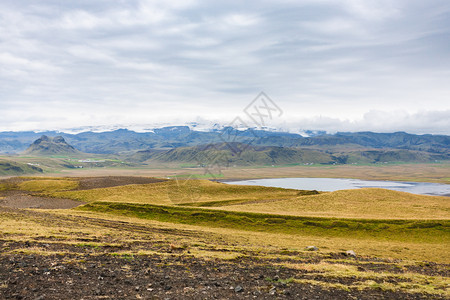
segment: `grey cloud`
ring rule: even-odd
[[[32,124],[18,117],[13,125],[18,128],[52,126],[64,127],[90,125],[85,123],[143,121],[180,115],[210,119],[228,114],[231,120],[261,89],[270,94],[288,111],[285,122],[309,116],[316,120],[311,126],[329,122],[348,127],[362,119],[373,128],[377,128],[375,120],[383,116],[367,112],[376,110],[387,111],[404,110],[410,117],[401,118],[402,124],[385,123],[393,128],[406,127],[417,131],[410,118],[417,118],[429,132],[440,132],[443,122],[432,122],[416,111],[448,111],[450,91],[447,81],[450,64],[447,38],[450,32],[450,4],[445,0],[423,1],[416,0],[376,1],[338,0],[264,1],[125,1],[121,2],[99,1],[25,1],[1,1],[0,9],[0,108],[3,113],[27,116],[40,115]],[[0,123],[0,128],[11,128],[12,123],[5,118]],[[64,115],[67,121],[55,119],[55,115]]]
[[[364,114],[362,118],[352,120],[329,117],[320,117],[302,118],[290,123],[282,125],[289,128],[293,131],[304,130],[311,128],[318,130],[323,130],[331,133],[338,132],[373,131],[378,132],[391,132],[402,131],[419,134],[428,134],[426,133],[450,135],[450,110],[440,111],[424,111],[413,113],[409,113],[405,111],[388,111],[373,110]]]

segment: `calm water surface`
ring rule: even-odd
[[[276,187],[306,190],[333,191],[346,189],[369,188],[382,188],[418,194],[429,195],[450,196],[450,185],[448,184],[409,182],[379,181],[373,181],[354,179],[332,178],[278,178],[274,179],[262,179],[226,182],[227,184],[245,185],[255,185],[271,187]]]

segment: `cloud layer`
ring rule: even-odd
[[[190,121],[199,116],[206,119],[232,120],[262,90],[269,94],[285,112],[281,123],[303,126],[337,128],[352,130],[364,129],[390,131],[400,130],[449,134],[450,62],[448,38],[450,34],[450,3],[445,0],[422,1],[418,0],[352,0],[212,1],[181,0],[159,1],[149,0],[113,1],[20,1],[4,0],[0,4],[0,130],[49,129],[77,126],[122,123],[150,123],[182,118]]]

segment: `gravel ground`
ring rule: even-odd
[[[271,256],[262,256],[257,252],[235,249],[240,255],[233,259],[211,258],[207,259],[192,255],[188,248],[174,248],[169,242],[178,238],[197,240],[206,234],[202,232],[157,227],[147,224],[138,224],[101,218],[50,213],[44,209],[69,208],[84,204],[74,200],[38,197],[29,192],[13,190],[0,192],[0,222],[18,219],[48,225],[67,229],[72,233],[66,242],[52,234],[27,236],[26,233],[14,234],[0,232],[0,299],[199,299],[429,299],[448,299],[443,296],[376,288],[357,289],[350,287],[362,278],[328,276],[324,273],[289,268],[288,264],[317,264],[324,260],[356,266],[360,272],[373,272],[397,274],[408,272],[424,275],[449,277],[449,265],[430,263],[398,266],[396,261],[384,261],[378,258],[360,257],[350,258],[341,253],[326,254],[291,252],[287,254],[279,250],[263,250]],[[163,181],[159,179],[116,176],[104,177],[78,178],[80,183],[79,190],[139,183],[143,184]],[[95,239],[87,238],[80,229],[88,227],[111,230],[128,237],[95,235]],[[389,283],[397,285],[407,282],[407,278],[390,276],[377,283]],[[229,252],[224,245],[209,245],[208,251]],[[154,254],[136,255],[142,250],[153,251]],[[306,279],[324,284],[311,284],[300,281]],[[22,208],[40,208],[35,211]],[[156,236],[167,238],[157,240]],[[103,245],[97,247],[91,243]]]
[[[0,234],[0,299],[213,299],[440,299],[447,299],[442,296],[375,288],[358,289],[349,287],[362,278],[326,276],[326,274],[291,268],[288,264],[316,264],[325,260],[329,262],[335,260],[340,264],[350,264],[358,267],[361,272],[371,271],[396,273],[413,272],[417,274],[449,277],[449,265],[430,263],[419,265],[396,267],[400,262],[368,257],[350,258],[341,253],[325,254],[293,251],[288,254],[279,250],[264,250],[270,256],[261,256],[259,252],[237,248],[242,254],[233,259],[203,258],[192,255],[189,248],[173,248],[169,241],[181,237],[194,240],[203,237],[204,233],[185,230],[155,227],[149,224],[137,224],[100,218],[54,214],[41,210],[26,210],[0,207],[0,220],[15,218],[37,222],[46,222],[72,230],[74,235],[69,242],[56,236],[35,236],[26,238],[22,235]],[[94,239],[76,229],[88,226],[113,230],[117,232],[137,234],[135,239],[129,238],[125,242],[121,237],[113,235],[95,235]],[[391,276],[376,281],[400,284],[409,279]],[[219,245],[208,245],[206,250],[226,253],[229,249]],[[296,282],[303,279],[310,279],[327,285]],[[155,254],[137,254],[141,250],[151,251]],[[167,236],[167,241],[154,236]]]

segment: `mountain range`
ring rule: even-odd
[[[307,137],[292,133],[249,129],[240,131],[229,127],[207,131],[199,131],[193,130],[187,126],[172,126],[155,129],[144,133],[123,129],[106,132],[84,132],[76,134],[70,134],[52,131],[39,133],[33,132],[0,132],[0,153],[7,154],[16,154],[25,151],[32,143],[43,135],[50,137],[61,136],[69,144],[80,151],[87,153],[106,154],[133,154],[138,151],[153,150],[168,150],[183,147],[193,147],[202,145],[226,143],[242,143],[265,147],[269,146],[289,148],[299,148],[334,152],[341,151],[388,149],[399,149],[426,152],[432,154],[438,154],[448,158],[450,154],[450,136],[442,135],[416,135],[403,132],[387,133],[361,132],[349,133],[341,132],[334,134],[323,134]]]
[[[139,162],[146,162],[150,164],[153,162],[179,162],[192,163],[196,165],[203,164],[212,164],[216,163],[224,166],[239,165],[276,165],[289,164],[312,163],[319,163],[326,164],[333,163],[333,159],[331,155],[317,150],[288,148],[272,146],[256,146],[236,142],[232,143],[222,143],[188,147],[183,147],[167,150],[153,150],[139,151],[129,159]]]
[[[450,156],[443,154],[439,154],[420,151],[396,149],[357,150],[340,152],[324,151],[312,149],[271,146],[258,146],[239,143],[220,143],[206,145],[187,147],[180,147],[168,150],[158,150],[152,149],[138,152],[129,158],[130,161],[149,164],[162,162],[166,163],[177,162],[190,163],[196,165],[217,163],[224,166],[275,165],[298,164],[333,164],[376,163],[399,162],[433,162],[437,161],[448,160]]]

